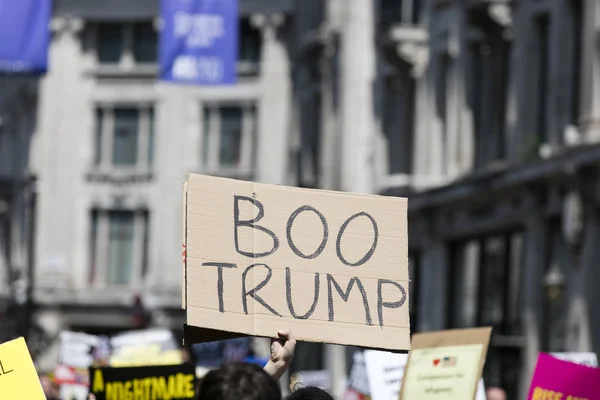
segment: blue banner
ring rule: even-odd
[[[204,85],[219,85],[232,84],[236,82],[236,67],[238,47],[238,0],[162,0],[161,13],[163,23],[160,40],[160,74],[162,80],[181,83]]]
[[[50,37],[49,27],[52,5],[50,0],[0,0],[0,72],[43,73],[47,71],[48,59],[48,49]]]

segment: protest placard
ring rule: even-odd
[[[364,354],[362,351],[358,351],[353,354],[353,362],[349,378],[347,384],[347,388],[342,399],[345,400],[371,400],[370,393],[369,382],[366,370],[366,366]]]
[[[559,399],[564,400],[600,400],[600,369],[577,364],[571,362],[560,360],[548,354],[540,353],[537,361],[536,368],[531,383],[527,400],[534,400]]]
[[[370,350],[364,352],[367,373],[371,396],[372,400],[398,400],[400,391],[408,358],[408,354],[398,354],[387,352]],[[476,400],[486,400],[485,387],[482,378],[479,381]]]
[[[561,360],[566,361],[572,362],[577,364],[584,365],[591,367],[598,367],[598,359],[596,353],[592,352],[562,352],[560,353],[551,353],[550,355]]]
[[[110,366],[115,367],[146,366],[161,365],[176,365],[182,363],[183,359],[181,351],[177,345],[175,338],[170,330],[156,329],[146,329],[148,330],[133,331],[122,333],[112,337],[110,341],[112,348],[112,353],[110,357]]]
[[[190,174],[184,188],[185,202],[185,302],[188,325],[216,331],[271,337],[282,327],[291,330],[299,340],[331,343],[397,350],[408,350],[410,346],[410,331],[408,303],[407,199],[294,188]],[[227,337],[203,336],[201,329],[194,341],[208,341]]]
[[[404,375],[400,395],[400,400],[416,399],[425,400],[443,398],[451,400],[467,400],[476,398],[478,386],[484,366],[492,328],[474,328],[470,329],[453,330],[415,334]]]
[[[97,400],[121,400],[125,399],[148,400],[181,400],[194,399],[195,393],[195,369],[193,365],[174,365],[170,366],[131,367],[115,368],[90,368],[90,392],[94,394]]]
[[[40,381],[24,338],[19,338],[14,340],[0,344],[0,399],[5,400],[46,400]]]

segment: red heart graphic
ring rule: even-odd
[[[435,366],[436,366],[440,363],[440,359],[437,359],[433,360],[434,367]]]

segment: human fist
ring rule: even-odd
[[[293,359],[295,352],[296,341],[292,333],[287,331],[280,331],[277,333],[278,339],[271,340],[271,354],[268,362],[264,369],[270,375],[275,379],[279,379],[289,367]]]

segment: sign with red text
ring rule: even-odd
[[[292,331],[298,340],[407,351],[410,347],[408,273],[407,199],[402,198],[294,188],[190,174],[184,187],[185,205],[184,211],[185,281],[184,290],[187,325],[208,329],[206,338],[199,334],[196,341],[205,341],[232,337],[225,334],[214,336],[215,332],[231,332],[247,335],[271,337],[282,327]]]
[[[560,399],[563,400],[600,400],[600,369],[577,364],[558,359],[548,354],[540,353],[538,357],[537,363],[530,387],[527,399],[532,400]]]

